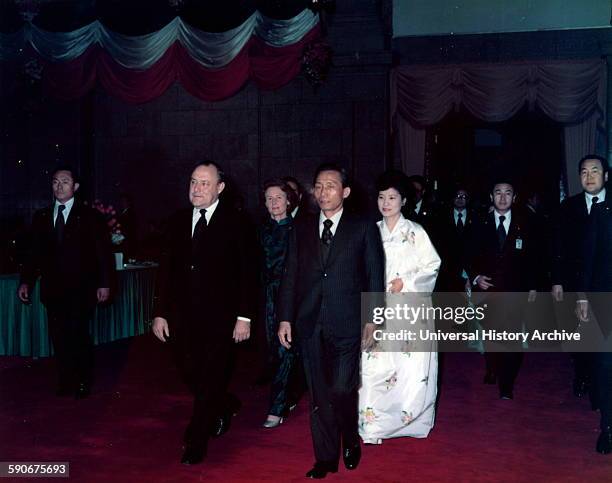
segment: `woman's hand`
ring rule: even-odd
[[[389,282],[389,291],[394,294],[396,293],[400,293],[403,287],[403,283],[402,279],[398,277]]]

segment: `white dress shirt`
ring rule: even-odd
[[[593,197],[597,197],[598,199],[597,203],[601,203],[606,200],[605,199],[606,195],[606,190],[604,187],[600,192],[594,195],[585,192],[585,199],[587,207],[587,211],[590,215],[592,205],[593,203]]]
[[[461,213],[462,215],[462,222],[464,225],[465,226],[467,218],[467,210],[465,209],[459,210],[455,208],[454,209],[454,216],[455,226],[457,226],[458,220],[458,214]]]
[[[500,219],[500,215],[505,217],[503,224],[506,234],[510,233],[509,232],[510,225],[511,221],[511,210],[502,215],[497,212],[497,210],[494,210],[494,214],[496,230],[499,228]]]
[[[62,213],[64,218],[64,222],[67,223],[69,215],[71,209],[74,204],[74,197],[63,203],[61,203],[57,200],[55,200],[54,208],[53,213],[54,227],[56,222],[58,213],[58,207],[63,204],[65,208]]]
[[[330,219],[333,223],[330,229],[332,233],[332,236],[335,236],[336,230],[339,222],[343,212],[342,208],[340,211],[333,215]],[[319,238],[321,238],[324,227],[323,223],[327,218],[321,210],[319,220]]]
[[[415,206],[414,211],[416,214],[420,214],[420,213],[422,206],[423,201],[421,198],[421,200],[417,202]]]
[[[207,208],[206,209],[205,220],[206,218],[207,226],[210,222],[211,218],[219,203],[219,198],[214,203]],[[192,237],[197,223],[200,219],[202,215],[200,214],[200,208],[193,207],[192,224]]]

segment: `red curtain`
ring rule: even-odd
[[[96,46],[89,49],[77,59],[63,63],[47,63],[44,68],[43,83],[46,94],[64,100],[72,100],[82,96],[92,89],[97,81],[112,95],[128,103],[142,103],[147,102],[163,94],[177,79],[190,94],[205,101],[217,101],[232,96],[251,78],[259,88],[269,90],[278,88],[288,83],[300,72],[302,51],[305,45],[319,37],[321,33],[318,25],[297,43],[284,47],[271,47],[256,37],[251,38],[243,50],[227,65],[220,69],[207,69],[193,59],[177,41],[151,68],[144,71],[138,71],[126,68],[115,62],[108,53]]]

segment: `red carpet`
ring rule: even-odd
[[[306,405],[303,400],[289,420],[277,430],[259,429],[266,413],[267,389],[249,387],[252,376],[247,369],[238,369],[233,386],[244,405],[228,434],[211,442],[207,462],[191,468],[179,465],[182,433],[190,411],[190,398],[180,383],[166,352],[149,336],[111,343],[97,348],[97,380],[91,398],[79,402],[54,396],[54,361],[47,359],[34,361],[18,358],[0,357],[0,461],[70,461],[71,480],[80,482],[277,481],[302,481],[313,460]],[[328,476],[327,481],[403,482],[408,481],[549,481],[612,482],[612,455],[604,456],[593,451],[598,433],[598,414],[590,410],[588,401],[574,398],[571,393],[571,368],[567,354],[528,354],[516,387],[514,401],[499,401],[496,387],[482,385],[483,358],[475,354],[448,354],[436,427],[426,440],[402,439],[385,441],[382,446],[365,446],[361,465],[353,473],[341,468],[338,474]],[[243,354],[240,367],[249,366],[247,354]]]

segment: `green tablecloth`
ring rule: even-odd
[[[110,305],[98,306],[90,326],[92,340],[97,344],[142,334],[149,330],[149,323],[152,318],[152,308],[156,267],[132,267],[117,271],[117,291]],[[47,324],[46,311],[40,301],[38,282],[32,294],[32,305],[23,305],[16,295],[19,279],[18,274],[0,275],[0,355],[14,355],[38,357],[50,356],[52,352]]]

